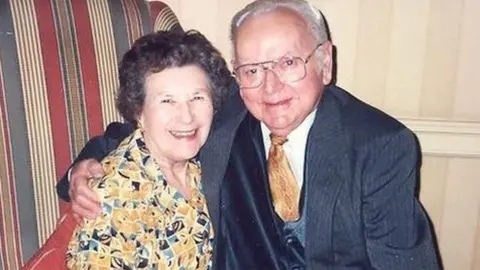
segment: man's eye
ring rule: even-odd
[[[247,68],[249,69],[245,69],[244,74],[244,75],[248,76],[252,76],[256,74],[257,74],[258,71],[257,68]]]
[[[295,65],[295,61],[292,59],[285,59],[283,62],[283,66],[288,67],[293,66]]]

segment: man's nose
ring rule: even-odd
[[[192,122],[194,118],[194,115],[191,106],[189,102],[185,102],[178,105],[177,110],[177,116],[179,120],[180,121],[187,124]]]
[[[265,92],[269,94],[273,94],[274,93],[282,88],[284,84],[281,80],[277,73],[276,73],[274,69],[270,68],[264,70],[265,74],[264,83],[264,88]]]

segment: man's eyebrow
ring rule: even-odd
[[[283,59],[284,58],[291,58],[298,57],[302,58],[298,55],[290,52],[287,53],[277,58],[269,60],[257,62],[246,63],[238,65],[238,67],[250,65],[260,65],[273,62],[278,62],[278,61]]]

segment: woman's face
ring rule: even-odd
[[[145,80],[145,87],[146,93],[144,105],[139,121],[144,131],[145,140],[148,148],[159,162],[165,162],[169,163],[183,161],[194,158],[204,144],[208,136],[213,116],[213,103],[207,75],[199,66],[189,65],[190,66],[168,68],[160,72],[148,75]]]

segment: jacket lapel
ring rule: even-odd
[[[229,158],[232,144],[238,127],[246,115],[246,108],[237,91],[222,107],[222,109],[216,114],[210,135],[206,143],[200,153],[200,159],[202,167],[203,191],[207,199],[208,208],[214,228],[218,228],[219,223],[219,209],[221,184],[225,173]]]
[[[341,106],[340,102],[330,90],[326,88],[321,101],[317,109],[315,120],[309,133],[307,143],[305,177],[307,179],[306,216],[306,235],[312,236],[306,240],[305,247],[306,260],[308,269],[310,259],[329,262],[333,260],[332,247],[332,233],[333,215],[337,198],[338,195],[346,178],[341,175],[347,171],[349,158],[346,149],[348,140],[342,129],[342,121],[340,112]],[[308,239],[314,239],[314,241],[308,241]]]

